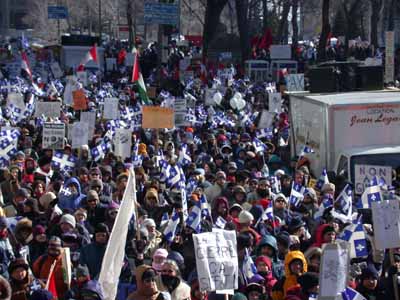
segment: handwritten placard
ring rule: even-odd
[[[269,112],[274,113],[281,113],[282,109],[282,101],[281,94],[279,93],[270,93],[268,94],[269,104]]]
[[[318,299],[325,300],[333,300],[343,291],[344,291],[347,285],[347,278],[349,262],[350,258],[349,243],[345,242],[338,242],[334,244],[326,244],[323,249],[322,258],[320,266],[319,280],[320,286]]]
[[[73,149],[77,149],[84,145],[88,143],[89,135],[89,124],[86,122],[75,122],[72,126],[72,134],[71,132],[72,145],[71,145]]]
[[[23,95],[19,93],[11,92],[13,93],[9,93],[7,97],[7,106],[10,106],[11,104],[17,107],[22,110],[25,110],[25,106],[24,99]]]
[[[238,265],[237,250],[236,231],[218,230],[213,229],[213,232],[202,233],[193,235],[193,238],[198,278],[201,291],[229,290],[238,288]]]
[[[118,107],[119,103],[118,98],[105,98],[104,105],[103,115],[104,119],[111,119],[111,120],[119,118],[118,117]]]
[[[35,117],[40,117],[43,115],[47,117],[53,118],[57,118],[60,116],[61,106],[61,102],[57,101],[48,102],[41,101],[37,101],[36,104],[35,113]]]
[[[65,124],[63,123],[44,123],[43,128],[42,148],[45,149],[63,149],[65,145]]]
[[[84,111],[86,112],[81,112],[81,116],[80,121],[88,123],[88,131],[89,138],[90,140],[93,136],[95,127],[96,116],[96,112],[92,111]]]
[[[77,75],[78,80],[84,85],[82,86],[87,86],[88,80],[88,76],[86,71],[81,71],[76,73]]]
[[[286,83],[286,87],[287,91],[291,92],[296,91],[304,91],[304,74],[290,74],[285,76]]]
[[[130,157],[131,155],[132,141],[131,130],[127,129],[117,128],[115,134],[113,138],[114,148],[114,153],[116,156],[120,156],[124,159]]]
[[[259,121],[258,127],[259,129],[270,128],[274,119],[274,113],[272,113],[266,110],[263,110]]]
[[[170,129],[174,127],[174,113],[173,109],[155,106],[143,106],[142,111],[142,128],[168,128]]]
[[[371,202],[373,224],[374,228],[374,236],[376,248],[380,250],[400,247],[400,230],[399,226],[400,222],[400,211],[399,202],[396,200],[387,200],[379,202]]]
[[[80,89],[72,92],[73,100],[73,106],[74,110],[86,110],[87,108],[87,99],[84,90]]]

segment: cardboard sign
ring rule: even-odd
[[[77,82],[76,81],[76,77],[74,76],[67,76],[67,82],[64,91],[64,99],[63,104],[71,106],[73,103],[73,91],[75,91],[79,89],[79,86]]]
[[[373,224],[374,228],[374,236],[376,248],[381,250],[385,249],[396,248],[400,247],[400,208],[398,200],[387,200],[379,202],[371,202]]]
[[[361,195],[364,191],[367,186],[375,176],[379,179],[383,179],[387,186],[392,185],[392,166],[364,165],[359,165],[355,164],[355,193]]]
[[[114,120],[118,118],[119,108],[118,110],[119,105],[119,101],[118,98],[105,98],[104,105],[103,114],[103,118],[105,119]]]
[[[282,112],[282,101],[281,94],[279,93],[270,93],[268,94],[269,104],[269,112],[278,114]]]
[[[74,110],[86,110],[87,108],[87,99],[84,90],[79,89],[81,90],[72,91],[73,101],[73,106]]]
[[[88,76],[86,71],[81,71],[76,73],[77,75],[78,80],[86,87],[88,83]]]
[[[117,70],[117,63],[116,58],[106,58],[106,70],[109,71],[113,71]]]
[[[90,111],[86,112],[81,112],[81,117],[80,121],[88,123],[88,128],[89,133],[88,134],[90,139],[93,137],[94,133],[96,117],[96,112]]]
[[[130,157],[131,155],[132,143],[131,130],[127,129],[117,128],[113,139],[114,147],[114,153],[116,156],[120,156],[124,159]]]
[[[57,118],[60,116],[61,106],[61,102],[57,101],[49,102],[38,101],[36,102],[35,113],[34,117],[40,117],[43,115],[47,117],[53,118]]]
[[[285,76],[286,83],[286,87],[287,91],[291,92],[296,91],[304,91],[304,74],[290,74]]]
[[[274,119],[274,113],[272,113],[266,110],[263,110],[259,121],[258,128],[259,129],[270,128]]]
[[[186,99],[182,98],[177,98],[175,99],[174,108],[174,112],[175,114],[174,119],[175,123],[175,127],[185,126],[187,123],[185,120],[187,108],[186,103]]]
[[[17,107],[23,111],[24,110],[25,110],[24,96],[22,94],[13,92],[11,93],[9,93],[7,97],[7,106],[9,107],[11,104]]]
[[[142,128],[168,128],[170,129],[174,127],[174,113],[173,109],[155,106],[143,106],[142,111]]]
[[[320,267],[319,280],[320,286],[318,299],[325,300],[334,300],[343,291],[344,291],[347,285],[347,277],[349,265],[350,258],[349,247],[349,243],[345,242],[337,242],[334,244],[326,244],[323,250]]]
[[[196,264],[200,289],[202,291],[230,290],[238,288],[238,264],[237,251],[236,232],[232,231],[213,229],[213,232],[209,232],[193,235],[194,247],[196,259]]]
[[[65,133],[65,124],[63,123],[44,123],[43,130],[42,148],[45,149],[64,149],[65,145],[65,139],[64,141]]]
[[[72,142],[71,145],[73,149],[77,149],[84,145],[88,144],[89,136],[89,124],[86,122],[76,122],[72,124],[71,133],[71,138]]]
[[[151,86],[147,88],[147,93],[149,98],[154,99],[157,97],[156,92],[156,87],[153,87]]]
[[[55,78],[61,78],[63,76],[63,72],[60,67],[58,63],[59,62],[55,62],[50,65],[50,67],[52,72]]]

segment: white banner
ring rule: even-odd
[[[53,118],[57,118],[60,116],[61,106],[61,102],[57,101],[48,102],[38,101],[36,103],[35,112],[34,116],[36,117],[40,117],[43,115],[47,117]]]
[[[349,247],[349,243],[345,242],[338,242],[334,244],[326,244],[323,250],[320,267],[319,280],[320,286],[318,299],[323,300],[334,300],[343,291],[344,291],[347,285],[347,278],[349,262],[350,258]]]
[[[115,135],[113,139],[114,147],[114,153],[116,156],[120,156],[124,159],[129,157],[131,156],[132,140],[131,135],[131,131],[128,129],[117,128],[115,132]]]
[[[304,91],[304,74],[290,74],[285,76],[286,83],[286,87],[287,91],[291,92],[294,91]]]
[[[392,184],[392,166],[365,165],[361,165],[355,164],[355,193],[360,195],[364,192],[365,188],[369,185],[371,181],[375,176],[379,179],[383,179],[388,187]]]
[[[282,102],[281,93],[268,93],[269,105],[269,112],[278,114],[282,112]]]
[[[72,141],[71,145],[73,149],[77,149],[81,147],[82,145],[86,145],[88,144],[89,136],[89,124],[86,122],[81,122],[76,122],[72,124],[71,137]]]
[[[119,111],[118,108],[119,102],[118,98],[105,98],[104,105],[103,114],[103,118],[106,119],[110,120],[114,120],[118,119],[118,115]]]
[[[213,229],[213,232],[209,232],[198,234],[194,234],[193,237],[196,260],[197,272],[201,291],[211,291],[237,289],[238,287],[238,263],[237,250],[236,231],[216,230]]]
[[[270,128],[274,119],[274,113],[272,113],[266,110],[263,110],[259,121],[258,127],[259,129]]]
[[[381,250],[385,249],[396,248],[400,247],[400,211],[399,202],[396,200],[387,200],[379,202],[371,202],[373,224],[374,228],[374,236],[375,244],[376,248]]]
[[[65,139],[64,141],[65,133],[65,124],[63,123],[44,123],[43,129],[42,148],[45,149],[64,149],[65,145]]]
[[[88,76],[86,71],[81,71],[76,73],[79,80],[83,85],[84,86],[86,87],[88,83]]]
[[[93,136],[95,127],[96,116],[96,112],[89,111],[83,112],[85,111],[82,111],[80,121],[88,123],[89,132],[88,134],[90,140]]]

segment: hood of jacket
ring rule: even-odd
[[[261,249],[263,246],[268,245],[274,249],[274,259],[277,258],[278,250],[277,241],[275,237],[271,235],[264,235],[261,239],[258,245],[257,250],[257,254],[260,255]]]

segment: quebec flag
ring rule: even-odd
[[[338,236],[338,239],[343,240],[350,243],[350,258],[368,257],[368,252],[366,239],[362,223],[360,217],[351,224],[346,227],[340,236]]]
[[[361,295],[361,294],[354,290],[349,287],[347,287],[341,294],[343,300],[366,300],[366,298]]]
[[[329,183],[329,179],[328,178],[326,169],[324,168],[321,175],[318,180],[315,186],[318,190],[322,190],[320,189],[322,188],[324,184],[328,184]]]
[[[257,270],[255,265],[251,257],[248,252],[247,247],[243,263],[243,273],[246,279],[249,280],[257,273]]]
[[[370,208],[371,206],[371,202],[377,202],[382,201],[381,187],[380,186],[377,177],[375,176],[371,181],[369,186],[367,187],[362,195],[361,199],[362,203],[362,208]]]
[[[294,207],[298,207],[303,200],[304,198],[305,187],[299,184],[294,182],[292,186],[291,195],[290,193],[289,202],[290,204],[296,206]]]

